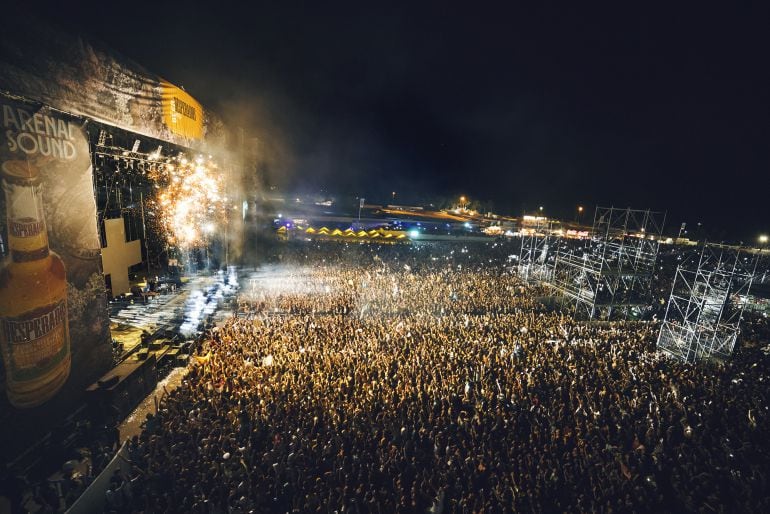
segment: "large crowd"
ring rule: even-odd
[[[665,360],[653,351],[658,326],[652,322],[575,322],[570,316],[542,308],[539,298],[546,292],[521,282],[510,265],[506,245],[444,246],[379,246],[331,244],[286,246],[269,279],[244,283],[237,313],[208,334],[180,387],[163,398],[142,434],[127,443],[132,474],[115,478],[108,506],[114,512],[324,512],[494,513],[501,512],[769,512],[768,356],[747,344],[729,363],[693,366]],[[755,335],[763,338],[767,327],[758,322]]]

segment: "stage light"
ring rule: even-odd
[[[140,145],[140,140],[136,139],[134,142],[132,149],[132,151],[133,153],[137,153],[139,149]]]

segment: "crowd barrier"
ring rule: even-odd
[[[124,442],[118,451],[109,463],[94,480],[84,492],[66,512],[69,514],[87,514],[104,512],[106,500],[106,493],[110,485],[110,480],[115,471],[121,469],[125,477],[130,475],[131,467],[128,461],[128,457],[127,442]]]

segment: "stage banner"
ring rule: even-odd
[[[22,13],[15,16],[0,17],[0,90],[77,115],[86,117],[133,132],[183,146],[201,150],[221,147],[224,142],[224,127],[220,119],[204,109],[191,95],[127,58],[121,56],[96,43],[66,33]]]
[[[85,387],[104,373],[111,364],[111,349],[105,287],[101,269],[100,248],[89,146],[82,120],[61,114],[49,108],[15,101],[0,95],[0,119],[3,125],[0,140],[0,175],[3,193],[0,197],[0,343],[2,357],[0,395],[0,441],[19,441],[59,419],[77,404]]]
[[[175,135],[188,139],[198,140],[203,137],[203,110],[201,105],[190,95],[183,90],[166,81],[161,81],[163,113],[163,120],[166,127]]]

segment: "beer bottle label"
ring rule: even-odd
[[[42,233],[44,226],[44,222],[28,217],[29,218],[14,219],[10,220],[9,229],[11,235],[18,238],[31,237],[35,237]]]
[[[67,307],[64,299],[57,303],[34,310],[15,318],[5,317],[0,319],[0,335],[5,341],[6,357],[10,373],[14,380],[25,381],[37,378],[50,370],[64,359],[69,351],[67,328]]]

